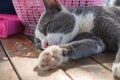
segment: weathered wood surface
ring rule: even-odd
[[[1,42],[4,47],[5,50],[10,57],[12,62],[13,63],[15,68],[20,76],[21,79],[24,80],[114,80],[111,70],[112,63],[114,60],[115,55],[114,53],[102,54],[97,55],[83,59],[72,61],[68,61],[70,62],[65,63],[56,69],[55,70],[47,71],[46,72],[41,70],[37,68],[38,58],[38,54],[39,56],[40,51],[37,50],[33,44],[29,39],[33,40],[33,38],[29,37],[29,38],[21,34],[19,34],[10,37],[6,39],[1,39]],[[13,79],[16,80],[18,79]],[[1,51],[3,51],[2,49]]]
[[[66,64],[62,66],[65,72],[70,76],[72,76],[70,77],[74,80],[114,80],[113,76],[111,72],[112,71],[110,71],[102,66],[100,64],[89,58],[84,58],[86,59],[75,60],[77,61],[71,61]]]
[[[27,57],[31,58],[34,57],[38,57],[39,54],[37,50],[31,41],[26,37],[24,35],[18,34],[19,35],[15,35],[10,37],[6,39],[1,39],[1,43],[3,44],[4,48],[8,54],[12,57],[16,56],[23,57]]]
[[[39,53],[38,52],[31,41],[29,39],[22,35],[17,35],[10,37],[11,38],[1,40],[2,44],[3,44],[6,51],[10,56],[12,61],[18,72],[19,73],[22,80],[49,80],[47,79],[52,80],[71,80],[65,73],[63,70],[59,69],[54,71],[44,72],[40,70],[36,67],[38,61],[38,57],[37,59]]]
[[[6,56],[4,51],[2,47],[1,48],[1,43],[0,46],[0,80],[19,80],[15,72],[8,59],[7,56]]]
[[[103,65],[110,70],[111,70],[112,66],[112,62],[113,63],[115,59],[115,55],[116,55],[114,51],[113,53],[107,52],[103,53],[105,54],[101,54],[93,56],[92,57],[92,58],[99,62],[99,63]]]

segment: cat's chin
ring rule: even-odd
[[[41,53],[40,53],[39,57],[39,61],[38,66],[41,70],[48,70],[56,68],[58,66],[64,62],[67,61],[68,58],[63,56],[63,50],[58,46],[51,46],[46,49]]]

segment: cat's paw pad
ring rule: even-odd
[[[120,78],[120,63],[113,63],[112,70],[113,73],[115,77],[116,77]]]
[[[58,46],[51,46],[46,49],[41,53],[40,52],[39,58],[39,62],[38,67],[42,69],[43,70],[47,70],[55,68],[63,62],[64,58],[63,54],[62,56],[63,52],[62,49]]]

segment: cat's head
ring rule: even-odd
[[[44,5],[45,9],[45,11],[42,16],[41,16],[36,29],[35,32],[35,36],[40,39],[40,40],[42,43],[42,47],[45,48],[49,46],[54,45],[64,44],[71,40],[72,36],[70,34],[72,31],[75,24],[75,19],[73,15],[66,9],[56,0],[43,0]]]

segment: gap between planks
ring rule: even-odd
[[[11,80],[15,79],[16,80],[20,80],[17,74],[16,73],[16,72],[11,64],[11,63],[7,55],[6,54],[2,45],[0,41],[0,80]]]
[[[97,63],[101,66],[104,67],[106,69],[111,72],[111,66],[109,64],[104,64],[104,63],[102,63],[102,61],[100,59],[97,59],[99,56],[100,58],[104,58],[104,57],[101,57],[101,55],[106,55],[106,54],[101,53],[100,56],[99,55],[96,56],[96,55],[89,57],[92,60],[94,61]],[[32,42],[35,42],[33,41],[33,37],[30,37],[28,36],[28,37]],[[72,79],[72,77],[63,69],[65,71],[66,75],[68,75]],[[114,57],[113,54],[112,57]],[[103,60],[106,61],[108,58],[106,60]],[[110,53],[109,55],[111,55]],[[112,63],[112,61],[110,61]],[[113,58],[112,59],[113,60]],[[107,55],[108,55],[108,54]],[[110,56],[109,56],[110,57]],[[109,60],[110,60],[110,59]]]
[[[31,80],[29,79],[34,78],[37,80],[39,79],[40,80],[48,80],[49,77],[51,80],[56,80],[53,78],[57,78],[57,74],[59,78],[57,79],[59,80],[64,80],[64,79],[62,79],[62,75],[65,79],[65,80],[72,80],[65,74],[65,73],[62,69],[58,69],[57,71],[47,78],[48,77],[44,78],[37,76],[38,75],[34,72],[31,72],[33,74],[29,74],[30,72],[32,70],[27,71],[29,70],[26,70],[27,67],[28,69],[27,64],[32,66],[29,68],[31,69],[35,66],[33,64],[36,63],[36,61],[34,61],[34,57],[36,57],[36,56],[37,51],[33,45],[33,43],[25,36],[20,34],[18,35],[17,35],[10,37],[7,39],[1,40],[3,46],[7,54],[10,59],[12,64],[13,64],[14,67],[15,65],[16,72],[20,73],[18,75],[20,74],[20,76],[22,79],[23,80]],[[27,54],[29,51],[36,54],[34,54],[35,56],[29,56],[32,58],[29,58],[29,61],[26,55],[23,55],[23,58],[22,56],[20,57],[14,57],[18,55],[18,53],[17,55],[18,51],[23,51],[22,55],[23,54]],[[22,47],[18,45],[19,44],[18,43],[22,44]],[[25,50],[21,50],[23,49],[26,48],[27,52]],[[25,73],[27,72],[28,74],[24,74],[23,76],[24,71]],[[17,44],[16,46],[16,43],[15,45],[16,41],[18,41]],[[25,75],[30,77],[31,78],[26,77],[25,76]],[[20,69],[20,65],[21,67],[22,69]],[[33,63],[32,65],[31,62]],[[22,71],[20,70],[24,70]]]
[[[108,70],[110,71],[112,70],[107,67],[102,63],[98,60],[94,59],[96,58],[90,57],[91,59],[95,61]]]
[[[5,53],[5,54],[7,57],[12,67],[16,74],[19,79],[20,80],[22,80],[16,68],[13,64],[11,59],[9,55],[6,51],[2,43],[1,42],[0,40],[0,44],[3,49],[3,50]]]
[[[52,76],[50,77],[53,77],[52,79],[54,80],[53,78],[58,77],[57,76],[57,74],[61,76],[62,76],[61,73],[65,75],[63,76],[66,77],[66,76],[70,78],[69,79],[67,78],[65,79],[72,80],[70,79],[75,80],[79,80],[76,78],[81,78],[81,77],[85,79],[83,80],[87,79],[86,80],[88,79],[86,78],[85,77],[85,75],[89,77],[88,78],[92,78],[90,79],[95,78],[92,80],[97,80],[95,79],[101,80],[97,78],[102,78],[100,77],[106,75],[107,77],[105,78],[103,77],[104,80],[113,80],[112,77],[111,72],[109,72],[109,70],[105,68],[100,64],[94,60],[89,58],[90,59],[86,58],[86,59],[82,59],[77,61],[78,62],[73,61],[75,62],[69,62],[68,66],[66,63],[66,67],[60,67],[60,71],[59,69],[58,72],[54,74],[54,77]],[[7,54],[11,56],[8,57],[12,57],[11,54],[8,53],[12,53],[15,57],[16,53],[13,49],[15,48],[15,50],[17,50],[16,47],[19,47],[17,46],[11,48],[11,45],[12,47],[14,41],[12,41],[16,39],[16,41],[22,41],[23,44],[24,42],[24,46],[28,48],[28,51],[32,49],[32,51],[34,51],[35,53],[36,50],[32,43],[31,44],[30,39],[29,41],[24,41],[27,39],[27,40],[29,39],[25,37],[24,35],[15,35],[17,36],[12,36],[14,37],[10,38],[10,40],[8,39],[7,38],[5,42],[3,39],[2,43]],[[11,60],[11,62],[15,62],[18,63],[17,59],[18,61],[17,57],[16,59],[13,60],[15,61]],[[20,71],[18,71],[19,70],[19,66],[17,67],[15,67],[19,73]],[[18,51],[22,51],[21,50],[21,49],[19,50],[18,48]],[[97,76],[98,73],[101,75]],[[23,50],[22,50],[23,52],[27,52]],[[70,69],[67,69],[67,65],[68,67]],[[15,65],[17,66],[17,64],[12,64]],[[97,74],[94,73],[98,72]],[[23,61],[22,58],[21,61]],[[41,77],[40,80],[42,80]],[[88,71],[90,72],[85,72]],[[19,64],[21,64],[20,62]],[[25,78],[24,80],[26,80]],[[22,38],[24,39],[21,39]],[[31,45],[33,46],[30,46]],[[105,73],[102,73],[103,72]],[[84,76],[83,75],[84,73]],[[23,79],[23,76],[22,77]]]

